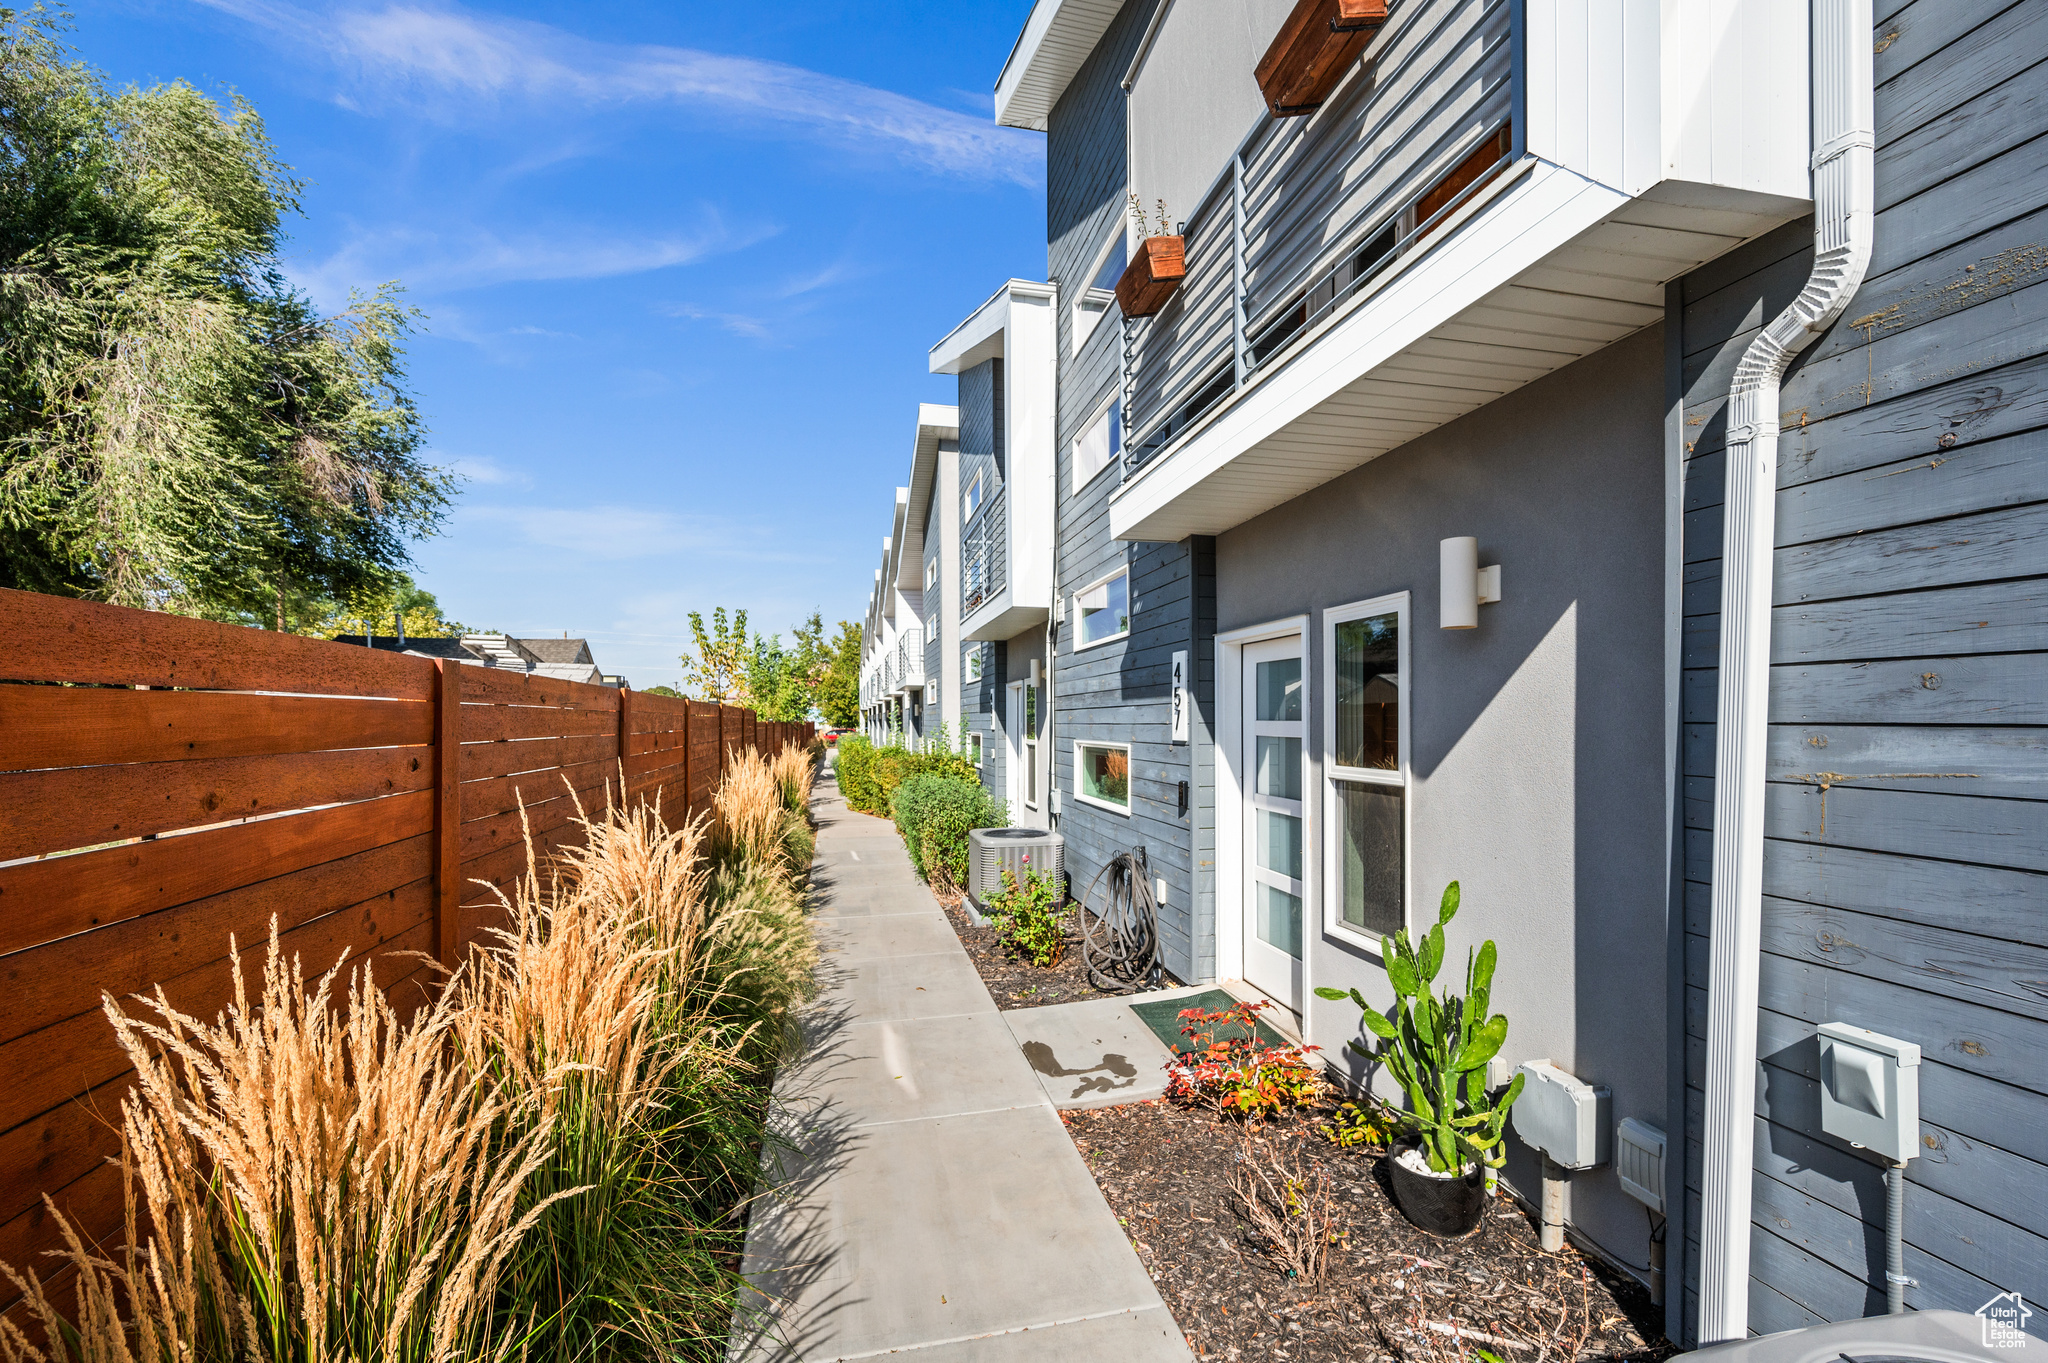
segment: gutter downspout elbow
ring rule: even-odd
[[[1812,0],[1811,83],[1815,260],[1802,293],[1749,346],[1737,370],[1728,405],[1713,847],[1699,1344],[1748,1337],[1750,1241],[1773,558],[1781,380],[1792,360],[1842,315],[1862,281],[1870,259],[1873,227],[1873,58],[1871,0]]]

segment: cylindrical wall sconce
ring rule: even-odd
[[[1440,540],[1440,624],[1443,629],[1474,629],[1478,622],[1478,606],[1501,600],[1501,570],[1499,565],[1479,567],[1476,537],[1454,537]]]
[[[1034,686],[1040,685],[1041,679],[1041,665],[1039,659],[1033,659],[1029,661],[1028,678],[1029,683]]]

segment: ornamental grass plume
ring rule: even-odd
[[[786,810],[801,814],[807,809],[820,755],[811,747],[791,745],[778,752],[769,764],[781,791],[783,805]]]
[[[466,1071],[448,1043],[452,1016],[440,1003],[406,1022],[364,972],[349,975],[345,1000],[334,997],[339,964],[308,990],[298,959],[285,960],[273,921],[260,998],[252,1005],[237,955],[234,1003],[211,1025],[172,1008],[160,987],[132,1017],[108,995],[102,1004],[139,1078],[121,1106],[127,1233],[117,1260],[102,1259],[46,1199],[68,1247],[59,1258],[77,1273],[76,1324],[68,1324],[34,1272],[3,1269],[45,1331],[48,1353],[13,1326],[0,1321],[0,1357],[14,1363],[53,1358],[103,1363],[203,1363],[233,1359],[434,1360],[508,1357],[518,1347],[524,1323],[499,1311],[499,1279],[514,1245],[551,1203],[522,1196],[554,1136],[544,1116],[504,1131],[518,1098],[493,1078]]]

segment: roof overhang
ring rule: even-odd
[[[1037,0],[995,86],[995,122],[1000,125],[1042,131],[1047,129],[1050,111],[1122,8],[1125,0]]]
[[[1056,287],[1050,283],[1011,279],[929,351],[929,373],[957,375],[1004,354],[1012,298],[1052,299]]]
[[[1045,603],[1026,603],[1015,600],[1012,590],[1006,586],[985,600],[962,621],[961,636],[964,641],[995,641],[1008,640],[1036,626],[1042,626],[1050,614]]]
[[[1811,209],[1810,200],[1690,182],[1665,181],[1634,197],[1544,161],[1517,166],[1449,223],[1428,252],[1337,312],[1278,359],[1260,381],[1224,403],[1119,488],[1111,498],[1111,534],[1128,541],[1171,541],[1223,532],[1306,493],[1521,386],[1605,347],[1664,316],[1664,283]]]
[[[899,587],[918,587],[922,584],[923,531],[937,477],[938,455],[943,442],[958,440],[958,406],[920,404],[914,441],[913,460],[908,488],[906,533],[917,540],[916,554],[905,551],[897,579]],[[910,573],[910,580],[905,580],[904,571]]]

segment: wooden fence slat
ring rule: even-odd
[[[528,806],[523,812],[526,828],[537,834],[572,822],[579,817],[578,802],[585,817],[601,816],[604,806],[605,776],[600,772],[589,785],[570,793]],[[462,861],[466,862],[501,848],[520,846],[522,835],[522,811],[511,810],[460,824]]]
[[[527,809],[564,796],[571,790],[579,792],[601,787],[607,779],[616,779],[619,767],[614,760],[599,760],[460,785],[460,823],[466,823],[517,810],[522,796]]]
[[[615,751],[615,742],[609,734],[568,737],[481,742],[467,741],[460,746],[461,779],[464,783],[592,761],[603,761]]]
[[[616,711],[618,692],[615,688],[456,662],[460,669],[461,695],[464,702],[532,706],[547,706],[585,710]]]
[[[426,700],[432,696],[433,670],[430,660],[286,634],[0,588],[0,634],[12,641],[0,673],[13,680],[220,689],[266,690]]]
[[[408,922],[431,911],[432,848],[425,834],[53,942],[0,958],[0,1044],[79,1014],[98,1013],[102,991],[120,997],[149,990],[156,982],[173,980],[224,954],[231,935],[245,946],[266,935],[273,918],[285,934],[335,912],[352,910],[361,942],[381,941],[393,916]]]
[[[230,757],[424,744],[430,739],[430,708],[415,702],[213,692],[0,685],[0,731],[8,735],[0,766],[13,770]]]
[[[422,748],[386,748],[0,773],[0,805],[10,816],[0,827],[0,860],[91,846],[289,810],[353,802],[427,787],[433,780],[432,758]]]
[[[42,1193],[64,1189],[110,1157],[118,1159],[121,1148],[118,1121],[121,1100],[134,1084],[131,1070],[56,1108],[20,1125],[0,1136],[0,1226],[39,1205]]]
[[[430,830],[434,792],[418,791],[385,798],[0,868],[0,954],[21,950],[96,927],[223,892],[253,880],[325,862]]]
[[[687,732],[682,729],[657,732],[636,732],[627,735],[627,756],[664,751],[680,751],[687,746]]]
[[[599,735],[616,738],[616,712],[516,706],[489,706],[465,705],[462,726],[465,741],[471,742],[548,737]]]

